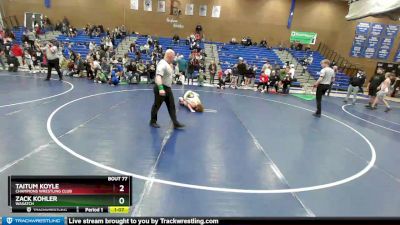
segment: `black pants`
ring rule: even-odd
[[[258,82],[257,88],[258,90],[260,86],[262,86],[262,90],[266,90],[264,89],[267,88],[267,92],[269,92],[269,87],[268,83],[260,82],[259,84]]]
[[[58,57],[57,59],[49,60],[48,59],[47,66],[48,70],[47,74],[47,78],[45,79],[49,79],[51,78],[51,74],[52,68],[56,68],[54,69],[56,70],[58,74],[60,79],[62,79],[62,74],[60,70],[59,61]]]
[[[329,87],[328,91],[327,96],[329,96],[331,92],[333,84],[333,82],[331,82],[329,86]]]
[[[225,81],[221,78],[219,78],[219,80],[218,84],[219,88],[222,88],[223,85],[225,88]]]
[[[317,108],[316,114],[321,114],[321,106],[322,96],[325,95],[326,91],[329,89],[330,85],[331,84],[319,84],[317,88],[316,94],[316,98]]]
[[[176,110],[175,106],[173,93],[170,87],[164,86],[165,94],[165,96],[163,96],[159,95],[159,90],[156,84],[154,87],[154,94],[155,98],[154,103],[152,107],[151,114],[151,123],[156,123],[157,121],[157,114],[163,102],[165,101],[171,119],[174,124],[178,124],[177,118],[176,115]]]

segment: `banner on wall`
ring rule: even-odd
[[[144,11],[152,11],[152,0],[144,0]]]
[[[347,16],[346,14],[346,19],[349,20],[353,20],[362,18],[370,16],[384,13],[392,11],[397,9],[400,8],[400,0],[349,0],[349,11]]]
[[[394,58],[394,62],[400,62],[400,43],[399,46]]]
[[[158,6],[157,11],[160,12],[166,12],[166,4],[165,0],[158,0]]]
[[[44,3],[45,7],[47,8],[51,8],[51,0],[45,0]]]
[[[380,47],[379,45],[378,51],[376,57],[376,58],[381,59],[387,60],[388,59],[394,42],[394,38],[390,37],[383,37],[385,38],[381,38]]]
[[[138,0],[131,0],[130,7],[132,10],[138,10],[139,8],[139,4]]]
[[[299,42],[303,44],[314,44],[316,43],[317,33],[311,32],[304,32],[292,31],[291,34],[290,38],[290,42]]]
[[[363,53],[363,57],[368,58],[375,58],[375,56],[378,50],[378,48],[380,41],[380,37],[370,36],[367,40],[367,42]]]
[[[210,15],[214,18],[220,18],[221,8],[221,6],[213,6],[212,13],[212,15]]]
[[[194,4],[186,4],[185,13],[185,15],[192,15],[190,16],[194,15]]]
[[[390,37],[396,38],[395,37],[397,36],[400,26],[398,25],[387,25],[386,27],[385,36]]]
[[[356,29],[355,33],[357,34],[364,35],[368,35],[370,31],[371,25],[370,23],[366,22],[360,22],[356,25]]]
[[[373,23],[371,27],[371,30],[370,35],[373,36],[382,36],[383,32],[385,28],[385,25],[383,24],[377,23]]]
[[[199,16],[203,16],[203,17],[207,16],[207,5],[200,5],[199,10]]]
[[[352,45],[350,53],[351,58],[352,57],[361,57],[363,56],[364,48],[366,43],[367,37],[366,35],[355,35]]]

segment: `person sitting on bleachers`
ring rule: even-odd
[[[266,39],[265,39],[261,40],[261,41],[259,45],[261,47],[268,47],[268,45]]]
[[[154,81],[156,74],[156,64],[154,62],[150,61],[146,65],[149,76],[150,82],[147,83],[154,83]],[[182,84],[184,81],[184,76],[183,79]]]
[[[282,93],[285,94],[289,94],[291,81],[292,81],[290,76],[288,75],[286,75],[284,79],[281,81],[282,85]]]
[[[238,44],[238,43],[236,39],[236,38],[233,37],[230,42],[231,45],[234,45]]]
[[[180,39],[178,35],[176,33],[173,37],[173,43],[175,44],[179,44]]]
[[[12,51],[10,51],[10,52],[7,59],[8,69],[9,72],[17,72],[18,70],[18,66],[19,68],[20,64],[18,60],[14,55]]]
[[[255,87],[255,91],[260,91],[260,87],[262,87],[261,89],[261,93],[264,93],[266,91],[268,94],[269,90],[269,85],[268,87],[269,80],[269,76],[268,76],[264,73],[262,73],[260,77],[260,80],[256,88]]]
[[[106,38],[105,47],[107,49],[113,49],[113,44],[110,38]]]
[[[246,46],[247,46],[247,38],[245,37],[243,37],[241,41],[241,45]]]
[[[123,58],[122,61],[122,65],[125,67],[129,65],[131,61],[131,59],[129,57],[128,53],[125,53]]]
[[[75,66],[76,76],[73,77],[83,77],[83,71],[85,68],[84,60],[81,58],[81,54],[79,53],[78,52],[75,62]]]
[[[140,76],[137,70],[136,62],[135,61],[131,61],[131,63],[127,66],[126,67],[126,71],[128,78],[128,82],[129,84],[138,83],[138,81],[140,78]],[[135,82],[133,82],[133,79],[135,79]]]
[[[250,37],[246,37],[246,46],[252,46],[253,42],[252,44],[252,39]]]
[[[277,93],[279,88],[280,77],[278,73],[276,72],[278,71],[273,70],[271,73],[271,75],[269,79],[269,87],[273,87],[275,88],[275,92]]]
[[[135,53],[137,49],[136,43],[134,42],[130,44],[129,51],[131,53]]]
[[[140,60],[137,64],[137,71],[139,75],[139,79],[138,82],[142,81],[141,80],[141,77],[144,76],[146,76],[148,78],[145,64],[144,64],[142,60]],[[148,80],[150,79],[146,79]]]
[[[146,42],[149,46],[154,46],[154,43],[152,37],[149,35]]]
[[[302,51],[303,49],[303,44],[299,42],[297,42],[295,50],[296,49],[298,51]]]

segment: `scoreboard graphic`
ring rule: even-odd
[[[14,213],[85,213],[128,213],[131,205],[132,207],[132,199],[131,176],[8,176],[8,204]]]

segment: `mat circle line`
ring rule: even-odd
[[[21,102],[9,104],[4,105],[0,105],[0,108],[4,108],[12,106],[21,105],[36,102],[44,100],[53,98],[66,94],[74,89],[74,85],[72,83],[63,80],[62,82],[66,83],[71,86],[70,87],[68,90],[58,94],[42,98],[32,100]],[[30,78],[39,79],[41,78],[32,77],[21,75],[6,75],[0,74],[0,77],[7,77],[5,76],[14,77],[21,77]],[[53,79],[51,80],[55,80],[57,79]]]
[[[328,115],[323,115],[323,116],[340,124],[348,128],[360,136],[369,145],[371,152],[371,158],[368,163],[367,166],[355,174],[346,178],[336,181],[319,185],[295,188],[283,189],[242,189],[230,188],[216,187],[201,185],[197,185],[154,178],[152,178],[121,170],[97,162],[79,154],[62,143],[55,135],[52,129],[52,121],[57,112],[58,112],[65,107],[71,104],[87,98],[109,94],[117,93],[141,91],[151,91],[154,89],[136,89],[132,90],[123,90],[106,92],[94,94],[78,98],[62,105],[52,112],[48,118],[47,123],[47,130],[50,136],[55,143],[64,150],[77,158],[95,166],[115,173],[134,177],[134,178],[152,182],[179,187],[201,190],[219,192],[243,193],[248,194],[271,194],[294,193],[312,191],[330,188],[350,182],[366,174],[374,165],[376,161],[376,152],[374,147],[370,141],[361,133],[351,126]],[[224,94],[251,98],[278,103],[311,112],[313,112],[313,110],[288,103],[252,96],[230,93],[222,93]],[[195,90],[199,92],[220,93],[223,92]],[[183,90],[181,89],[173,89],[176,90]]]

